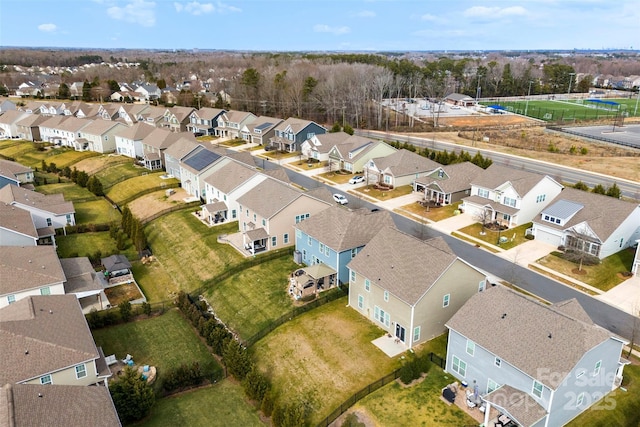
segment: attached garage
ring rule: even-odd
[[[563,244],[563,234],[562,230],[555,230],[544,227],[541,227],[534,224],[533,229],[533,233],[536,240],[545,243],[555,246],[559,246]]]

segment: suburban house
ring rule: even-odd
[[[448,103],[453,105],[457,105],[465,107],[470,107],[476,105],[476,100],[473,98],[467,95],[456,93],[451,93],[444,98],[444,101]]]
[[[151,107],[147,104],[125,104],[119,106],[118,113],[118,119],[123,121],[130,126],[137,122],[136,117],[140,114]]]
[[[496,164],[492,164],[471,182],[471,195],[464,198],[459,208],[465,213],[486,223],[491,222],[496,222],[503,226],[511,227],[529,223],[562,191],[563,186],[547,175],[543,175],[507,167]]]
[[[28,114],[26,117],[16,123],[18,135],[19,138],[31,141],[41,141],[42,139],[40,131],[40,125],[48,119],[48,117],[37,114]]]
[[[75,101],[70,105],[71,111],[69,112],[73,111],[72,115],[78,118],[93,118],[99,115],[98,114],[99,106],[94,104],[90,104],[78,101]]]
[[[97,427],[120,427],[121,424],[109,391],[107,387],[79,387],[68,385],[12,384],[8,383],[0,387],[0,420],[6,415],[10,414],[11,422],[2,425],[11,426],[27,426],[34,427],[67,426],[77,425]]]
[[[470,195],[471,187],[471,182],[474,181],[483,170],[482,168],[468,161],[444,166],[440,166],[433,172],[425,176],[416,179],[413,190],[424,194],[424,200],[437,205],[448,205],[459,201],[463,198]]]
[[[85,140],[87,145],[87,150],[102,153],[110,153],[116,151],[116,135],[117,135],[128,127],[120,122],[100,120],[94,120],[88,125],[81,129],[79,133],[80,137],[78,141]]]
[[[203,199],[205,198],[205,187],[204,180],[208,175],[213,164],[220,159],[223,155],[208,148],[202,145],[198,145],[195,149],[188,153],[180,162],[180,179],[182,188],[190,195]]]
[[[640,205],[604,195],[597,194],[572,188],[566,188],[546,207],[534,221],[530,232],[536,239],[555,246],[561,246],[589,254],[603,259],[628,247],[633,246],[640,237]]]
[[[294,225],[302,218],[309,218],[333,205],[315,195],[307,193],[276,179],[268,178],[259,183],[237,199],[239,228],[243,239],[243,247],[252,254],[288,246],[294,245]]]
[[[48,142],[55,144],[61,144],[61,139],[59,136],[59,131],[58,127],[60,123],[68,117],[66,116],[43,116],[48,118],[39,124],[40,132],[41,141]]]
[[[165,110],[164,117],[164,121],[162,125],[163,128],[166,128],[173,132],[187,132],[187,127],[190,122],[191,113],[198,111],[191,107],[174,106]]]
[[[240,131],[241,138],[246,140],[251,143],[262,145],[268,144],[270,140],[275,134],[275,128],[284,121],[281,119],[265,116],[259,116],[249,123],[244,124]]]
[[[240,138],[240,131],[244,126],[253,122],[258,117],[252,113],[233,110],[229,110],[218,116],[217,123],[218,121],[217,127],[215,130],[217,136],[232,139],[236,139]]]
[[[349,271],[349,306],[396,338],[409,349],[446,332],[445,324],[468,299],[485,289],[487,279],[484,273],[457,257],[441,237],[425,240],[421,240],[391,227],[385,227],[379,231],[348,265]]]
[[[364,174],[367,184],[376,184],[391,188],[408,185],[414,186],[415,181],[420,178],[428,175],[437,169],[440,165],[434,161],[406,149],[402,149],[383,157],[371,158],[365,165],[364,170]]]
[[[192,139],[180,138],[164,150],[164,166],[167,173],[172,176],[180,180],[181,179],[180,170],[180,161],[187,155],[201,145]]]
[[[83,119],[71,116],[62,116],[66,117],[56,125],[51,127],[55,135],[48,141],[55,144],[73,148],[78,151],[84,151],[88,149],[88,142],[80,137],[80,131],[92,123],[92,120],[88,119]]]
[[[114,104],[100,104],[98,108],[97,118],[101,118],[102,120],[109,121],[117,119],[119,116],[119,106]]]
[[[148,108],[135,114],[135,118],[136,122],[145,123],[152,126],[157,127],[161,127],[164,122],[164,116],[166,109],[161,107],[153,106],[148,106]]]
[[[144,123],[137,123],[132,126],[121,131],[115,135],[116,150],[118,154],[121,154],[135,159],[143,156],[142,140],[149,135],[155,128]]]
[[[223,114],[226,110],[214,108],[204,107],[193,111],[189,116],[189,120],[186,126],[187,130],[197,136],[207,135],[208,136],[215,135],[215,129],[218,125],[218,117]]]
[[[21,187],[10,184],[0,188],[0,202],[28,211],[31,215],[36,228],[41,229],[49,227],[56,229],[63,228],[70,225],[75,225],[75,210],[72,202],[64,200],[63,194],[56,194],[46,195]]]
[[[0,203],[0,246],[22,246],[53,245],[55,248],[55,231],[52,227],[48,227],[37,229],[33,219],[29,211],[4,203]]]
[[[164,151],[178,140],[183,138],[197,142],[193,134],[189,132],[176,132],[163,128],[153,128],[153,131],[141,140],[143,153],[142,160],[144,163],[144,167],[150,170],[162,170],[165,164]]]
[[[153,84],[142,84],[135,88],[134,92],[137,94],[137,100],[143,101],[147,101],[156,100],[160,98],[161,92],[157,85]]]
[[[339,145],[349,139],[350,135],[341,131],[342,132],[327,133],[316,135],[304,141],[301,146],[302,155],[309,159],[313,159],[322,162],[329,160],[329,151],[335,146]]]
[[[18,137],[19,133],[17,123],[28,116],[29,114],[25,112],[17,110],[10,110],[5,112],[0,115],[0,136],[9,138]]]
[[[311,266],[321,263],[330,268],[337,284],[348,283],[349,275],[347,265],[365,246],[375,235],[382,228],[395,225],[388,211],[371,212],[367,209],[360,209],[351,211],[333,205],[331,208],[324,210],[309,218],[304,217],[296,218],[295,229],[295,245],[294,260],[307,266]]]
[[[0,159],[0,188],[1,188],[8,184],[12,184],[19,187],[22,184],[33,183],[34,177],[34,170],[19,163],[3,159]]]
[[[0,98],[0,113],[3,113],[10,110],[16,110],[16,104],[10,100],[4,98]]]
[[[106,280],[103,281],[95,271],[90,261],[87,257],[75,257],[71,258],[61,258],[60,261],[66,280],[64,284],[64,293],[76,295],[85,314],[91,311],[91,309],[101,310],[105,308],[103,302],[108,301],[104,293],[105,285],[107,284]]]
[[[392,154],[398,150],[383,141],[373,140],[355,135],[350,137],[341,144],[333,146],[329,152],[329,170],[344,170],[353,173],[359,173],[363,171],[366,163],[373,158],[377,158]]]
[[[13,246],[0,246],[0,271],[2,275],[0,282],[0,308],[4,307],[15,302],[33,295],[65,295],[64,283],[66,278],[54,246],[27,246],[23,247]]]
[[[279,151],[294,152],[299,151],[304,141],[313,137],[313,136],[326,133],[326,129],[312,121],[296,118],[289,118],[276,126],[274,130],[274,136],[270,140],[270,145],[275,146]]]
[[[567,423],[621,384],[624,366],[628,362],[621,358],[625,341],[593,323],[578,301],[574,299],[550,305],[546,305],[504,286],[496,285],[469,299],[446,324],[449,331],[447,349],[446,370],[458,379],[469,384],[473,381],[478,385],[481,397],[486,404],[485,421],[487,426],[490,407],[494,407],[521,426],[561,426]]]
[[[68,385],[72,386],[107,385],[107,379],[112,375],[106,363],[101,349],[97,348],[75,295],[49,295],[47,296],[30,296],[0,309],[0,340],[3,344],[0,348],[0,384]]]

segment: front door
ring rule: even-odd
[[[396,324],[395,336],[401,341],[404,342],[405,340],[405,328],[398,324]]]

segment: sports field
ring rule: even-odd
[[[631,99],[610,99],[593,101],[587,100],[535,100],[503,101],[497,100],[489,102],[483,102],[482,105],[498,105],[505,108],[506,111],[539,119],[551,122],[565,122],[569,121],[601,119],[609,117],[613,118],[620,115],[627,116],[640,116],[640,105],[637,112],[635,110],[637,100],[635,97]]]

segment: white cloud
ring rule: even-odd
[[[241,12],[241,9],[236,7],[227,5],[219,2],[215,5],[212,3],[202,3],[195,1],[191,2],[185,3],[174,2],[174,6],[177,12],[184,12],[189,13],[193,15],[200,15],[207,14],[215,12],[221,13],[236,12]]]
[[[146,27],[150,27],[154,26],[156,21],[155,12],[156,3],[151,1],[139,0],[132,0],[130,3],[123,7],[114,6],[107,9],[107,13],[112,19],[121,20],[126,22],[133,23]]]
[[[37,29],[43,32],[54,32],[57,30],[57,26],[55,24],[49,23],[45,23],[47,24],[42,24],[38,25]]]
[[[528,11],[524,7],[520,6],[513,6],[501,8],[502,7],[496,7],[474,6],[464,11],[463,15],[467,17],[486,18],[498,18],[510,16],[520,16],[527,15]]]
[[[424,21],[428,21],[433,22],[438,21],[438,19],[436,16],[429,14],[425,14],[421,16],[420,15],[420,19]]]
[[[222,12],[242,12],[242,9],[241,9],[237,7],[218,2],[217,5],[219,11]]]
[[[376,13],[373,11],[368,10],[364,10],[359,12],[356,14],[357,17],[368,18],[376,17]]]
[[[315,32],[322,33],[331,33],[335,35],[339,35],[348,33],[350,32],[350,28],[346,26],[338,27],[331,27],[327,25],[323,24],[316,24],[313,28],[314,33]]]

